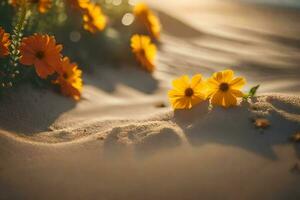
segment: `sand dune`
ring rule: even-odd
[[[7,132],[0,135],[1,145],[0,149],[1,161],[1,199],[7,199],[137,199],[239,199],[296,199],[300,198],[299,187],[299,171],[293,169],[299,158],[299,147],[289,141],[289,136],[300,129],[300,98],[290,96],[266,95],[255,98],[250,110],[248,104],[228,110],[220,108],[209,110],[205,104],[200,105],[191,111],[165,112],[156,117],[143,120],[103,121],[90,123],[80,127],[71,127],[60,130],[37,134],[25,139]],[[263,116],[269,119],[271,123],[271,127],[263,132],[255,128],[250,119],[256,116]]]
[[[0,102],[0,199],[152,199],[281,199],[300,199],[300,170],[298,169],[300,154],[299,144],[289,141],[290,136],[300,131],[300,109],[299,54],[300,40],[299,11],[280,8],[256,7],[252,5],[213,1],[175,1],[165,0],[150,2],[160,16],[165,29],[162,38],[162,45],[158,58],[157,71],[152,76],[135,66],[124,66],[117,68],[110,66],[94,66],[94,73],[86,73],[84,79],[86,85],[83,92],[83,100],[77,103],[50,91],[33,89],[31,86],[25,85],[10,93]],[[248,79],[248,87],[261,83],[259,95],[238,107],[226,110],[222,108],[208,109],[208,103],[203,103],[191,110],[172,111],[168,104],[166,95],[172,79],[183,74],[203,73],[207,77],[213,72],[230,67]],[[270,127],[264,130],[256,129],[252,120],[262,116],[270,121]]]

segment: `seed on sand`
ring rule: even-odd
[[[265,129],[269,127],[270,125],[270,121],[268,119],[262,118],[258,118],[254,120],[254,124],[256,128]]]

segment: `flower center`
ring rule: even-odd
[[[144,56],[146,55],[145,49],[141,49],[140,52],[141,55]]]
[[[194,94],[194,92],[192,88],[187,88],[185,91],[185,96],[190,97]]]
[[[219,85],[219,89],[224,92],[228,91],[229,89],[229,84],[227,83],[222,83]]]
[[[64,79],[68,79],[68,74],[67,73],[63,73],[63,77]]]
[[[37,54],[35,55],[38,59],[42,60],[40,59],[44,58],[45,55],[43,51],[39,51],[35,53]]]

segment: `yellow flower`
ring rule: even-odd
[[[71,63],[68,57],[66,57],[61,60],[61,64],[57,71],[58,73],[58,77],[54,82],[55,84],[59,84],[63,95],[72,97],[73,99],[78,100],[80,99],[82,90],[82,80],[81,75],[82,77],[82,72],[75,63]]]
[[[152,72],[153,72],[155,67],[154,65],[154,61],[156,54],[156,47],[152,42],[151,44],[151,40],[148,36],[142,35],[138,35],[136,34],[132,36],[131,41],[131,47],[134,54],[135,54],[136,58],[147,71]]]
[[[204,101],[206,98],[205,90],[206,88],[204,81],[202,81],[202,76],[203,75],[199,74],[194,75],[190,81],[189,77],[186,75],[182,76],[172,82],[172,84],[174,88],[168,92],[169,99],[171,104],[174,109],[190,109],[195,105],[199,103]]]
[[[83,17],[84,29],[92,33],[94,33],[98,31],[102,31],[105,27],[107,23],[107,21],[106,17],[102,12],[101,7],[93,3],[88,3],[84,1],[81,1],[79,4],[80,8],[81,8],[83,13]]]
[[[244,94],[240,91],[244,85],[245,85],[246,81],[244,78],[240,77],[234,78],[234,72],[231,70],[225,70],[223,71],[214,73],[212,77],[207,80],[208,93],[208,97],[211,97],[211,102],[213,105],[217,105],[225,107],[228,107],[237,105],[237,99],[238,97],[242,97]]]
[[[154,15],[152,11],[150,10],[146,4],[142,3],[138,3],[134,8],[134,14],[137,19],[138,20],[143,24],[152,35],[154,37],[157,39],[160,37],[161,25],[158,17]]]

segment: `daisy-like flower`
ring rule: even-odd
[[[152,35],[154,37],[157,39],[160,37],[161,25],[158,17],[154,15],[152,11],[150,10],[146,4],[142,3],[137,3],[139,4],[136,4],[133,11],[135,16],[139,22],[140,21],[143,25],[144,24],[147,29]]]
[[[40,13],[45,13],[50,9],[52,4],[52,0],[9,0],[9,3],[13,6],[17,6],[21,4],[22,3],[27,2],[34,5],[37,5],[37,8]]]
[[[10,43],[11,43],[9,39],[10,35],[7,33],[5,31],[1,26],[0,29],[0,58],[2,58],[8,55],[9,55],[9,49]]]
[[[206,100],[206,95],[205,91],[206,87],[201,74],[195,74],[191,79],[186,75],[180,77],[172,82],[173,89],[168,92],[169,99],[171,104],[174,109],[190,109],[194,106],[205,100]]]
[[[208,79],[207,83],[208,91],[208,97],[211,97],[211,102],[213,105],[217,105],[225,107],[236,106],[237,104],[237,98],[239,97],[243,97],[244,94],[240,91],[244,85],[245,85],[246,81],[243,77],[240,77],[234,78],[234,72],[231,70],[225,70],[223,71],[214,73],[212,77]]]
[[[132,36],[131,41],[131,46],[132,50],[136,57],[136,58],[147,71],[152,72],[153,72],[155,67],[154,62],[155,57],[156,55],[156,51],[157,51],[156,47],[151,41],[150,37],[143,35],[138,35],[136,34]]]
[[[30,66],[34,65],[36,72],[38,76],[45,79],[49,75],[53,74],[56,70],[59,65],[60,65],[62,45],[57,45],[54,37],[47,35],[36,34],[29,37],[23,38],[21,44],[20,48],[20,52],[21,56],[20,61],[21,64]]]
[[[82,77],[82,72],[75,63],[71,63],[68,57],[64,57],[61,61],[61,64],[57,72],[58,72],[58,77],[54,82],[55,84],[59,84],[60,86],[61,91],[63,95],[71,97],[76,100],[79,100],[81,96],[82,88],[82,80],[81,75]]]
[[[82,9],[83,15],[83,20],[84,26],[83,24],[84,29],[92,33],[94,33],[98,31],[102,31],[106,26],[107,21],[106,17],[102,12],[101,7],[93,3],[86,3],[85,1],[81,1],[79,4],[80,8]]]

